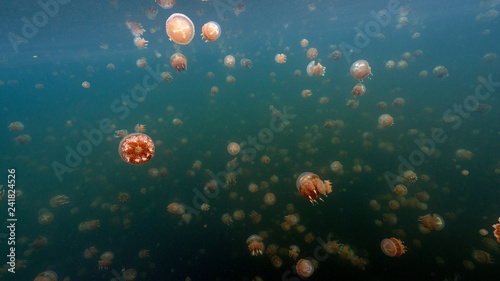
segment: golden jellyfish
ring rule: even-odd
[[[155,2],[157,2],[159,6],[163,8],[164,9],[170,9],[175,5],[176,1],[174,0],[155,0]]]
[[[112,265],[114,257],[114,254],[111,252],[107,251],[100,256],[100,260],[98,262],[99,269],[107,269]]]
[[[8,127],[10,131],[15,132],[19,132],[23,130],[24,130],[24,124],[18,121],[11,123]]]
[[[392,105],[393,107],[397,107],[398,108],[404,106],[405,102],[406,101],[402,98],[400,97],[393,99]]]
[[[355,85],[352,91],[353,95],[356,96],[361,96],[365,94],[366,92],[366,87],[361,83],[357,83],[359,84]]]
[[[219,37],[221,33],[221,29],[218,23],[214,21],[211,21],[202,26],[202,32],[201,36],[205,39],[205,42],[214,41],[219,38]]]
[[[407,194],[407,190],[406,186],[402,185],[403,184],[399,184],[393,189],[395,190],[393,190],[396,195],[401,196],[405,196]]]
[[[315,65],[315,61],[312,61],[307,65],[306,70],[306,71],[310,77],[317,76],[324,76],[326,71],[326,67],[323,67],[319,62],[316,64]]]
[[[493,232],[495,237],[496,237],[498,242],[500,243],[500,223],[496,224],[492,225],[493,229],[494,227],[494,232]],[[500,218],[497,220],[500,222]]]
[[[79,224],[78,228],[80,232],[87,232],[95,229],[100,227],[100,221],[98,220],[93,220],[89,221],[86,221]]]
[[[166,24],[166,30],[168,37],[169,35],[170,40],[178,44],[185,45],[191,42],[194,36],[195,32],[194,25],[190,19],[186,15],[178,13],[174,13],[167,19]]]
[[[236,155],[240,152],[240,148],[239,144],[235,142],[232,142],[228,144],[227,149],[228,153],[232,155]]]
[[[126,21],[126,25],[127,27],[131,32],[134,37],[138,37],[142,35],[144,32],[145,31],[140,24],[130,19]],[[106,49],[108,48],[107,44],[104,43],[106,47],[102,49]]]
[[[226,78],[226,83],[230,84],[234,84],[236,80],[234,76],[230,75],[227,75]]]
[[[304,277],[308,277],[312,275],[314,271],[314,267],[311,261],[304,259],[300,259],[297,263],[296,267],[297,273],[300,276]]]
[[[224,65],[227,67],[234,67],[235,63],[235,59],[234,56],[230,55],[227,55],[224,59]]]
[[[403,172],[403,177],[404,177],[406,181],[412,182],[416,182],[418,178],[417,177],[416,173],[410,170]]]
[[[445,225],[444,219],[440,216],[437,214],[428,214],[424,216],[420,216],[418,219],[419,222],[421,222],[423,227],[429,230],[434,230],[439,231],[443,229]]]
[[[299,69],[296,69],[294,72],[294,77],[300,77],[302,73],[301,72]]]
[[[69,203],[69,198],[65,195],[56,195],[50,199],[50,203],[51,207],[55,208],[59,208]]]
[[[132,281],[136,279],[137,275],[137,271],[134,269],[128,269],[124,271],[123,270],[122,276],[124,281]]]
[[[308,41],[307,39],[303,39],[300,41],[300,45],[305,48],[306,47],[307,47],[309,42]]]
[[[298,255],[299,255],[300,251],[299,247],[296,245],[291,245],[288,252],[289,256],[294,259],[297,259]]]
[[[240,60],[240,65],[244,68],[252,68],[252,61],[250,59],[244,58]]]
[[[170,63],[174,69],[178,70],[176,71],[186,70],[187,66],[187,58],[183,55],[179,53],[176,53],[172,55],[170,59]]]
[[[321,195],[327,196],[327,194],[331,193],[332,189],[331,184],[329,180],[322,181],[318,175],[308,172],[304,172],[297,178],[296,182],[296,186],[300,194],[307,199],[314,205],[314,203],[318,204],[316,198],[323,200],[320,196]]]
[[[302,89],[301,96],[304,98],[308,98],[312,95],[312,91],[307,89],[303,90]]]
[[[170,82],[173,78],[170,72],[162,72],[161,75],[161,80],[165,82]]]
[[[27,144],[31,142],[31,136],[27,134],[23,134],[18,136],[14,139],[17,144]]]
[[[85,80],[82,84],[82,87],[85,88],[89,88],[90,87],[90,83],[86,81]]]
[[[242,1],[238,2],[238,3],[234,5],[233,10],[234,14],[237,15],[238,15],[244,11],[245,11],[246,7],[246,4],[243,2]]]
[[[414,50],[413,56],[417,58],[422,56],[423,55],[423,51],[419,49],[415,51]]]
[[[275,62],[280,63],[278,64],[282,64],[286,62],[286,55],[284,54],[277,54],[275,57]]]
[[[185,207],[182,205],[178,203],[175,202],[168,205],[167,208],[169,212],[169,213],[177,215],[183,215],[185,212]]]
[[[485,251],[481,250],[473,250],[472,255],[473,259],[478,263],[482,264],[486,264],[493,263],[492,259],[490,254]]]
[[[127,192],[119,192],[118,199],[119,202],[122,203],[126,203],[130,201],[130,194]]]
[[[143,38],[139,37],[135,37],[134,40],[134,45],[139,48],[146,48],[148,41]]]
[[[150,250],[146,249],[142,249],[138,252],[138,256],[140,259],[144,259],[149,257],[150,255]]]
[[[49,224],[53,221],[54,217],[53,213],[49,212],[45,210],[39,214],[38,221],[39,224],[45,225]]]
[[[387,114],[382,114],[378,119],[378,123],[382,126],[387,127],[392,126],[394,123],[393,117],[391,115]]]
[[[230,215],[226,213],[222,215],[221,219],[224,224],[228,225],[228,226],[233,224],[233,220],[231,216],[232,215]]]
[[[419,78],[423,78],[421,79],[427,78],[428,74],[429,73],[425,70],[424,70],[420,72],[419,73]]]
[[[412,57],[412,54],[409,52],[405,52],[401,55],[401,59],[407,61]]]
[[[121,141],[119,147],[119,153],[122,159],[126,162],[132,164],[143,164],[149,162],[152,158],[154,156],[155,148],[154,144],[151,138],[145,134],[141,133],[135,133],[125,136]]]
[[[271,193],[266,193],[264,197],[264,202],[267,206],[271,206],[275,204],[276,200],[275,194]]]
[[[109,63],[106,68],[107,68],[108,71],[114,71],[115,69],[115,65],[111,63]]]
[[[285,221],[291,226],[293,226],[297,224],[300,220],[300,216],[297,214],[291,214],[286,216],[285,217]]]
[[[142,59],[138,59],[136,62],[137,67],[142,68],[146,67],[147,65],[147,64],[146,60],[141,58]]]
[[[34,280],[35,281],[58,281],[58,276],[55,272],[51,271],[45,271],[43,272],[38,274]]]
[[[405,70],[408,66],[408,65],[407,61],[403,60],[401,60],[397,62],[397,66],[396,66],[398,70]]]
[[[308,50],[306,55],[308,59],[313,60],[317,57],[318,53],[317,49],[315,48],[312,48],[308,49]]]
[[[390,60],[385,63],[385,68],[388,69],[389,69],[389,70],[394,68],[396,64],[394,60]]]
[[[239,209],[233,212],[233,216],[231,216],[235,219],[234,220],[240,221],[244,220],[245,216],[245,214],[243,210]],[[236,199],[237,197],[237,193],[232,193],[235,194],[236,194],[236,198],[233,199]]]
[[[381,208],[380,204],[374,199],[373,199],[369,201],[369,205],[372,210],[375,211],[379,211]]]
[[[151,20],[155,20],[157,15],[158,10],[156,10],[158,9],[154,7],[150,7],[145,10],[145,12],[147,17]]]
[[[182,120],[178,119],[179,118],[174,118],[172,121],[173,124],[178,127],[179,125],[180,127],[183,123]]]
[[[382,240],[381,243],[381,249],[384,253],[385,254],[390,257],[398,257],[405,253],[406,251],[406,246],[404,246],[402,241],[396,238],[392,237],[391,238],[387,238]]]
[[[335,161],[330,164],[330,168],[334,173],[338,175],[343,173],[343,168],[342,164],[338,161]]]
[[[342,57],[342,52],[340,50],[336,50],[332,52],[331,57],[333,60],[337,61],[341,59]]]
[[[252,210],[249,215],[250,219],[251,219],[252,223],[257,224],[261,221],[262,217],[262,215],[258,213],[257,212]]]
[[[436,66],[433,70],[433,74],[438,78],[440,78],[448,76],[448,71],[444,66],[440,65],[438,66]]]
[[[213,86],[211,89],[210,94],[212,96],[214,96],[218,94],[219,92],[219,88],[217,86]]]
[[[253,234],[247,239],[246,243],[248,246],[248,248],[252,256],[262,255],[264,250],[264,243],[263,245],[261,236],[254,234]]]
[[[351,65],[350,72],[351,74],[355,79],[362,80],[370,75],[372,75],[370,66],[366,60],[358,60]]]

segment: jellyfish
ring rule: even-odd
[[[179,53],[176,53],[172,55],[170,59],[170,62],[173,68],[177,70],[177,71],[186,70],[187,66],[187,58],[183,55]]]
[[[391,115],[387,114],[382,114],[378,119],[378,123],[383,126],[386,127],[392,126],[394,124],[393,117]]]
[[[314,267],[311,261],[303,259],[300,259],[297,263],[296,267],[297,273],[300,276],[304,277],[308,277],[312,275],[314,271]]]
[[[492,225],[492,226],[494,229],[494,235],[497,239],[497,240],[500,244],[500,223],[497,224]],[[497,220],[500,222],[500,218]]]
[[[439,231],[443,229],[445,225],[444,219],[440,216],[437,214],[433,214],[431,217],[431,214],[428,214],[424,216],[420,216],[418,220],[419,221],[421,222],[423,227],[429,230],[435,230]]]
[[[323,76],[325,75],[326,67],[324,67],[318,62],[316,65],[314,60],[307,65],[306,70],[306,71],[310,77],[317,76]]]
[[[141,164],[149,162],[152,158],[154,156],[155,148],[154,144],[151,138],[145,134],[141,133],[134,133],[126,136],[121,140],[118,151],[122,159],[126,162],[132,164]]]
[[[264,250],[264,245],[262,242],[262,237],[258,235],[254,234],[253,234],[247,239],[246,243],[248,246],[248,248],[252,256],[262,255]]]
[[[221,31],[221,29],[218,23],[213,21],[211,21],[202,26],[202,32],[201,36],[207,41],[205,42],[214,41],[219,38]]]
[[[350,72],[351,74],[355,79],[362,80],[370,75],[372,75],[370,66],[366,60],[358,60],[351,65]]]
[[[228,144],[227,149],[228,153],[232,155],[237,155],[240,151],[240,147],[236,142],[232,142]]]
[[[405,253],[406,251],[406,246],[404,246],[402,241],[396,238],[392,237],[393,238],[387,238],[382,240],[381,243],[381,249],[384,253],[385,254],[390,257],[398,257]]]
[[[230,55],[227,55],[224,59],[224,65],[227,67],[233,67],[235,64],[235,60],[234,56]]]
[[[304,172],[297,178],[296,182],[296,186],[300,194],[307,199],[314,205],[314,203],[318,204],[316,198],[323,200],[320,196],[321,195],[327,196],[327,194],[331,193],[332,189],[331,184],[329,180],[322,181],[318,175],[308,172]]]
[[[190,19],[186,15],[178,13],[174,13],[167,19],[166,24],[166,30],[168,37],[169,35],[170,40],[178,44],[185,45],[190,43],[194,36],[195,31],[194,29],[194,25]]]
[[[286,62],[286,55],[284,54],[277,54],[275,57],[275,62],[280,63],[278,64],[282,64]]]
[[[159,6],[163,8],[164,9],[170,9],[175,5],[176,1],[174,0],[155,0],[155,2],[157,2]]]

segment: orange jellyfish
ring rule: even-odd
[[[306,46],[307,48],[308,43],[309,43],[307,39],[303,39],[300,41],[300,45],[305,48]]]
[[[221,29],[218,23],[213,21],[211,21],[202,26],[202,32],[201,36],[207,41],[205,42],[214,41],[219,38],[221,31]]]
[[[173,68],[177,70],[177,71],[186,70],[187,66],[187,58],[183,55],[179,53],[176,53],[172,55],[170,59],[170,62]]]
[[[145,30],[143,29],[141,25],[133,20],[127,20],[126,23],[127,27],[131,32],[134,37],[138,37],[142,35],[143,34]],[[107,48],[106,46],[105,50]]]
[[[435,230],[439,231],[443,229],[445,225],[444,219],[440,216],[437,214],[433,214],[431,217],[431,214],[427,214],[427,215],[419,217],[418,221],[420,221],[421,222],[423,227],[429,230]]]
[[[371,75],[371,69],[367,61],[365,60],[359,60],[355,62],[354,62],[350,69],[351,74],[355,79],[362,80],[370,75]]]
[[[159,6],[163,8],[164,9],[170,9],[175,5],[176,1],[174,0],[155,0],[155,2],[157,2]]]
[[[378,123],[383,126],[386,127],[392,126],[394,124],[393,117],[391,115],[387,114],[382,114],[378,119]]]
[[[406,246],[404,246],[402,241],[393,237],[392,238],[384,239],[381,242],[381,249],[384,253],[385,254],[390,257],[398,257],[405,253],[406,251]]]
[[[262,255],[264,250],[264,245],[262,242],[262,237],[258,235],[254,234],[255,235],[251,235],[247,240],[247,242],[248,248],[252,256]]]
[[[99,261],[98,260],[99,269],[108,269],[108,267],[112,265],[114,257],[114,255],[113,253],[108,251],[102,254]]]
[[[166,24],[166,31],[171,41],[173,41],[178,44],[185,45],[191,42],[194,36],[195,31],[194,29],[194,25],[190,19],[186,15],[178,13],[174,13],[167,19]]]
[[[85,88],[89,88],[90,87],[90,83],[86,81],[85,80],[82,84],[82,87]]]
[[[317,57],[318,53],[317,49],[315,48],[312,48],[308,49],[308,50],[306,55],[308,59],[313,60]]]
[[[141,133],[133,133],[124,137],[121,141],[119,147],[119,153],[122,159],[126,162],[132,164],[141,164],[149,162],[154,155],[155,149],[154,143],[150,137],[145,134]]]
[[[232,142],[228,144],[227,149],[228,153],[232,155],[236,155],[238,154],[240,150],[240,146],[235,142]]]
[[[331,184],[329,180],[322,181],[318,175],[308,172],[304,172],[297,178],[296,182],[296,186],[300,194],[310,201],[314,206],[314,203],[318,204],[316,198],[323,200],[320,196],[321,195],[327,196],[327,194],[331,193],[332,189]]]
[[[357,83],[359,84],[355,85],[352,91],[353,95],[357,96],[361,96],[365,94],[366,92],[366,87],[361,83]]]
[[[146,48],[148,41],[143,38],[139,37],[135,37],[134,40],[134,45],[136,45],[136,47],[141,48]]]
[[[492,225],[492,226],[494,229],[494,235],[497,239],[497,240],[500,244],[500,223],[497,224]],[[500,222],[500,218],[497,220]]]
[[[312,275],[314,271],[314,267],[311,261],[303,259],[300,259],[297,263],[296,267],[297,273],[300,276],[304,277],[308,277]]]
[[[55,272],[51,271],[45,271],[39,274],[38,274],[34,280],[35,281],[56,281],[58,280],[58,276]]]
[[[157,9],[154,7],[150,7],[145,10],[145,12],[147,17],[151,20],[155,20],[157,15]]]
[[[137,275],[137,271],[134,269],[128,269],[122,272],[122,276],[124,281],[132,281],[136,279]]]
[[[331,57],[333,60],[337,61],[341,59],[342,57],[342,52],[340,50],[336,50],[332,52]]]
[[[136,62],[137,67],[142,68],[143,68],[147,66],[147,63],[145,59],[143,58],[139,59]]]
[[[323,76],[325,75],[326,67],[323,67],[319,62],[316,64],[315,65],[315,61],[312,61],[307,65],[306,70],[307,72],[310,77],[317,76]]]
[[[284,54],[278,54],[275,56],[275,60],[276,62],[281,64],[286,62],[286,55]]]

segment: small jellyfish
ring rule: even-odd
[[[384,253],[385,254],[390,257],[398,257],[405,253],[406,251],[406,246],[404,246],[402,241],[393,237],[392,238],[384,239],[381,242],[381,249]]]
[[[286,55],[284,54],[277,54],[275,57],[275,62],[280,63],[278,64],[282,64],[286,62]]]
[[[297,273],[300,276],[304,277],[308,277],[312,275],[314,271],[314,267],[311,261],[303,259],[300,259],[297,263],[296,267]]]
[[[166,24],[166,30],[168,37],[169,35],[170,40],[178,44],[185,45],[190,43],[194,36],[195,31],[194,29],[194,25],[190,19],[186,15],[178,13],[174,13],[167,19]]]
[[[23,130],[24,130],[24,124],[18,121],[11,123],[8,127],[10,131],[15,132],[19,132]]]
[[[206,42],[213,41],[214,41],[220,37],[221,31],[220,27],[218,23],[213,21],[211,21],[202,26],[202,32],[201,36],[205,39]]]
[[[90,87],[90,83],[86,81],[85,80],[82,84],[82,87],[85,88],[89,88]]]
[[[351,74],[355,79],[362,80],[370,75],[372,75],[370,66],[366,60],[358,60],[351,65],[350,72]]]
[[[323,76],[325,75],[326,67],[324,67],[318,62],[316,65],[314,60],[307,65],[306,70],[306,71],[310,77],[317,76]]]
[[[300,41],[300,45],[305,48],[306,46],[307,48],[308,43],[309,43],[307,39],[303,39]]]
[[[145,134],[139,133],[135,133],[125,136],[121,141],[119,147],[119,153],[122,159],[126,162],[132,164],[141,164],[149,162],[152,158],[154,156],[155,148],[154,144],[151,138]]]
[[[357,83],[359,84],[355,85],[352,91],[353,95],[356,96],[361,96],[365,94],[366,92],[366,87],[361,83]]]
[[[445,225],[444,219],[440,216],[437,214],[427,214],[427,215],[419,217],[420,218],[417,220],[421,222],[423,227],[429,230],[434,230],[439,231],[443,229]]]
[[[234,56],[230,55],[227,55],[224,59],[224,65],[227,67],[234,67],[235,63],[235,59]]]
[[[187,66],[187,58],[183,55],[179,53],[176,53],[172,55],[170,59],[170,62],[173,68],[177,70],[177,71],[186,70]]]
[[[337,61],[341,59],[342,57],[342,52],[340,50],[336,50],[332,52],[331,57],[333,60]]]
[[[262,237],[258,235],[254,234],[255,235],[251,235],[247,240],[246,243],[248,246],[248,248],[252,256],[262,255],[264,250],[264,245],[262,242]]]
[[[159,6],[163,8],[164,9],[170,9],[175,5],[176,1],[174,0],[155,0],[155,2],[157,2]]]
[[[232,142],[228,144],[227,149],[228,153],[232,155],[236,155],[238,154],[240,150],[240,146],[235,142]]]
[[[147,63],[145,59],[143,58],[139,59],[136,62],[137,67],[142,68],[143,68],[147,66]]]
[[[250,59],[244,58],[240,60],[240,65],[244,68],[252,68],[252,61]]]
[[[382,114],[378,119],[378,123],[382,126],[387,127],[392,126],[394,123],[393,117],[391,115],[387,114]]]
[[[440,78],[448,76],[448,71],[444,66],[440,65],[438,66],[436,66],[433,70],[433,74],[438,78]]]
[[[315,48],[312,48],[308,49],[308,50],[306,55],[308,59],[313,60],[317,57],[318,53],[317,49]]]
[[[318,175],[308,172],[304,172],[297,178],[296,182],[296,186],[300,194],[311,202],[312,204],[317,203],[316,198],[323,200],[320,196],[321,195],[327,196],[327,194],[331,193],[332,189],[331,184],[329,180],[322,181]]]

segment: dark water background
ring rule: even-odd
[[[250,280],[259,275],[265,280],[298,280],[292,269],[297,262],[284,255],[282,268],[274,269],[268,255],[250,257],[245,241],[252,234],[267,230],[264,245],[274,244],[286,248],[295,243],[302,249],[299,258],[316,258],[319,242],[305,243],[304,235],[310,232],[325,241],[330,238],[352,246],[354,253],[368,261],[364,272],[334,254],[321,262],[309,280],[474,280],[498,280],[498,264],[478,264],[472,258],[472,250],[485,250],[498,260],[498,248],[485,247],[478,229],[489,230],[488,238],[493,239],[492,226],[500,217],[498,175],[494,170],[500,167],[498,89],[481,102],[492,107],[487,113],[472,112],[456,130],[443,120],[443,113],[473,94],[480,76],[500,81],[500,61],[485,62],[485,53],[500,53],[499,18],[477,20],[477,16],[497,7],[495,1],[247,1],[245,11],[235,16],[228,1],[179,1],[171,10],[163,10],[153,1],[119,1],[117,6],[105,0],[61,3],[58,12],[30,38],[13,48],[12,33],[22,36],[23,16],[30,20],[42,8],[33,1],[7,1],[0,12],[0,81],[1,110],[2,182],[6,190],[7,168],[16,168],[17,190],[23,193],[16,200],[16,257],[29,263],[15,274],[5,273],[1,280],[33,280],[37,274],[49,269],[72,280],[111,280],[113,270],[136,268],[139,280]],[[166,206],[175,201],[192,207],[195,194],[211,179],[207,169],[215,173],[227,171],[226,163],[234,158],[225,151],[229,141],[242,143],[256,136],[274,120],[270,106],[293,115],[288,126],[273,134],[252,163],[237,162],[243,170],[236,183],[209,200],[210,212],[194,214],[189,225],[167,212]],[[56,162],[66,166],[68,149],[74,149],[86,139],[82,132],[96,130],[104,118],[109,118],[117,129],[132,131],[137,123],[145,124],[149,136],[164,143],[156,147],[155,157],[147,164],[135,166],[124,163],[117,152],[118,142],[111,133],[103,133],[103,141],[59,180],[53,169]],[[448,139],[435,147],[438,152],[413,168],[417,175],[428,175],[429,180],[408,184],[409,198],[424,190],[430,194],[427,210],[405,207],[392,212],[386,203],[394,197],[383,176],[386,171],[397,173],[400,155],[405,159],[418,148],[414,140],[430,138],[434,128],[442,128]],[[137,106],[124,117],[110,106],[156,70],[172,72],[173,81],[158,83]],[[355,43],[356,27],[362,29],[375,21],[370,12],[385,9],[389,3],[408,9],[408,23],[398,30],[398,14],[392,14],[388,24],[380,29],[386,39],[369,38],[364,47]],[[298,194],[295,185],[296,176],[307,170],[333,182],[333,194],[314,207]],[[173,13],[184,13],[192,19],[197,33],[191,44],[179,47],[167,39],[164,21]],[[363,81],[368,90],[355,110],[345,106],[357,81],[348,74],[351,63],[361,58],[369,61],[374,77]],[[389,258],[380,251],[380,240],[396,235],[395,230],[403,229],[408,252],[398,258]],[[426,235],[419,233],[417,219],[428,213],[438,213],[447,221],[444,230]],[[280,226],[289,203],[293,204],[307,232],[284,232]],[[308,47],[318,48],[318,59],[327,68],[325,77],[307,77],[305,69],[309,61],[305,54]],[[137,49],[125,22],[128,18],[144,25],[148,49]],[[201,26],[212,19],[220,24],[223,33],[217,41],[206,43],[200,38]],[[424,53],[422,57],[409,59],[407,70],[385,69],[386,60],[399,61],[401,54],[419,49]],[[386,129],[377,128],[378,101],[386,101],[396,124]],[[101,203],[118,204],[118,192],[128,192],[132,198],[116,212],[90,205],[98,197]],[[177,47],[188,59],[188,71],[177,73],[168,63]],[[229,227],[221,222],[221,216],[241,208],[248,216]],[[329,57],[335,46],[356,46],[356,51],[335,62]],[[116,255],[110,270],[98,270],[99,255],[108,250]],[[280,179],[265,190],[249,193],[248,184],[268,181],[274,174]],[[71,203],[56,210],[49,205],[49,199],[58,194],[67,194]],[[47,246],[28,255],[23,254],[36,237],[47,236]],[[46,208],[55,215],[52,224],[41,225],[37,222],[39,209]],[[87,233],[78,232],[80,222],[98,219],[102,227]],[[373,224],[389,211],[399,216],[395,226]],[[148,169],[167,167],[170,174],[163,178],[149,178]],[[343,120],[344,128],[327,130],[322,126],[327,119]],[[450,76],[438,79],[431,72],[438,64],[447,67]],[[344,175],[335,175],[328,167],[335,159],[343,163]],[[91,260],[83,258],[83,250],[95,245],[101,252]],[[459,160],[454,153],[463,148],[473,152],[472,160]],[[264,206],[262,198],[269,191],[278,198],[275,206]],[[23,132],[10,132],[6,126],[17,120],[26,125]],[[236,66],[230,70],[221,62],[228,53],[236,57]],[[274,56],[289,47],[286,64],[275,64]],[[252,209],[264,215],[260,224],[253,224],[248,217]],[[20,146],[13,139],[22,133],[31,135],[31,142]],[[158,7],[157,20],[149,20],[144,13],[147,7]],[[204,164],[193,176],[186,176],[195,159]],[[371,172],[354,173],[351,168],[356,164],[371,166]],[[373,133],[371,149],[363,146],[363,132]],[[253,68],[244,70],[238,62],[243,57],[253,60]],[[373,212],[367,203],[372,199],[378,200],[383,210]],[[405,107],[395,108],[390,105],[397,96],[405,99]],[[136,254],[142,249],[151,249],[150,258],[140,260]],[[377,147],[382,143],[391,143],[395,150],[391,154]],[[143,56],[149,68],[137,68],[134,62]],[[313,95],[306,100],[299,95],[303,89],[312,89]],[[1,239],[2,261],[6,260],[7,242]],[[1,215],[7,219],[7,201],[3,197]],[[475,270],[466,270],[462,261],[473,261]],[[226,74],[237,78],[233,85],[225,83]],[[211,98],[210,87],[219,86],[219,94]],[[267,166],[259,161],[264,154],[272,159]],[[171,124],[174,117],[184,121],[180,128]],[[421,70],[429,71],[427,79],[418,78]],[[305,49],[299,43],[303,37],[310,41]],[[235,201],[228,197],[233,190],[240,196]],[[129,229],[122,225],[125,218],[132,220]],[[117,66],[114,71],[105,70],[109,62]],[[92,86],[85,90],[80,84],[88,80]],[[466,178],[459,173],[464,168],[471,172]],[[328,97],[329,103],[320,104],[319,97]],[[300,78],[292,74],[297,68],[303,72]],[[207,79],[206,72],[214,72],[215,79]],[[340,138],[340,144],[332,144],[331,137]],[[420,32],[420,39],[411,39],[414,32]],[[317,5],[314,11],[307,10],[310,3]],[[419,240],[423,246],[415,247],[414,240]],[[36,89],[34,84],[43,84],[43,89]],[[418,135],[407,133],[416,128]],[[105,42],[110,48],[99,48]]]

